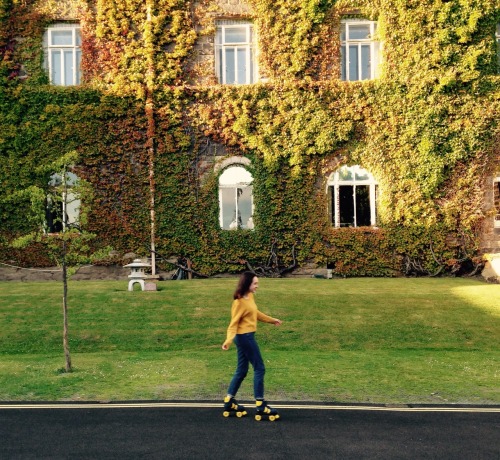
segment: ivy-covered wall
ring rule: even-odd
[[[500,252],[500,236],[492,231],[492,211],[486,205],[493,175],[499,175],[499,129],[500,85],[495,30],[500,20],[499,0],[309,0],[249,0],[245,5],[220,5],[216,1],[158,0],[68,0],[64,2],[0,0],[0,260],[34,266],[51,264],[39,246],[16,252],[8,244],[14,237],[30,229],[29,203],[15,198],[13,192],[35,184],[46,188],[49,177],[39,167],[74,149],[81,155],[75,172],[93,185],[93,197],[82,204],[91,210],[87,229],[99,235],[94,244],[147,256],[153,229],[156,251],[163,256],[189,258],[195,271],[205,275],[259,267],[269,275],[313,261],[341,276],[456,273],[470,273],[481,268],[483,250]],[[327,218],[326,178],[340,166],[357,164],[372,172],[379,184],[377,227],[333,229]],[[214,84],[213,44],[217,17],[251,19],[258,33],[259,69],[267,81],[251,85],[227,86]],[[218,176],[221,171],[213,166],[226,157],[237,155],[251,159],[256,230],[225,231],[219,228]],[[340,20],[351,15],[378,21],[378,38],[383,44],[381,71],[378,79],[360,82],[340,82]],[[64,20],[81,22],[84,84],[72,87],[50,86],[43,65],[42,35],[48,24]],[[482,239],[486,231],[491,236],[487,244]]]

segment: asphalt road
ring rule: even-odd
[[[0,404],[0,459],[243,459],[500,459],[500,408],[409,408],[361,407],[275,404],[281,415],[281,420],[274,422],[254,420],[252,413],[244,418],[223,418],[221,409],[212,403],[179,404],[175,403],[84,404]]]

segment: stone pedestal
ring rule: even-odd
[[[483,270],[481,274],[486,280],[500,282],[500,253],[493,254],[488,254],[488,259]]]

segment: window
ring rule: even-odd
[[[364,20],[345,20],[341,22],[341,79],[349,81],[372,79],[376,77],[377,73],[379,48],[379,42],[373,40],[376,30],[376,22]]]
[[[64,86],[77,85],[81,83],[81,71],[80,67],[81,61],[81,33],[79,24],[67,24],[63,23],[54,25],[48,28],[44,37],[44,43],[46,51],[46,68],[48,72],[51,84]]]
[[[51,192],[47,197],[46,217],[47,231],[50,233],[57,233],[62,231],[67,227],[72,227],[78,223],[80,211],[80,201],[70,189],[77,184],[78,180],[77,176],[73,173],[67,171],[66,176],[66,184],[63,184],[62,178],[60,174],[55,173],[50,177],[49,185]]]
[[[216,73],[219,83],[224,84],[250,84],[255,82],[256,78],[256,71],[255,67],[253,27],[251,23],[226,20],[218,22],[216,33],[215,53]]]
[[[371,174],[367,171],[358,166],[343,166],[329,177],[328,187],[329,205],[331,220],[332,224],[336,227],[348,227],[371,226],[376,225],[376,201],[377,185],[375,180]]]
[[[252,185],[253,179],[251,174],[244,168],[240,166],[230,166],[220,175],[219,182],[220,223],[221,228],[226,230],[245,229],[253,229],[253,204]]]
[[[500,228],[500,177],[496,177],[493,182],[493,194],[494,218],[494,227],[496,228]]]
[[[497,54],[497,71],[500,75],[500,23],[497,24],[496,32],[496,36]]]

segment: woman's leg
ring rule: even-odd
[[[239,335],[236,335],[234,342],[237,348],[237,367],[235,372],[230,383],[228,390],[228,396],[235,397],[240,387],[248,372],[249,366],[249,361],[247,357],[247,353],[245,347],[245,341],[242,342]]]
[[[244,351],[247,359],[252,365],[254,370],[254,393],[255,399],[264,399],[264,384],[265,366],[260,351],[259,347],[255,339],[255,333],[249,333],[240,335],[240,343],[245,344],[241,347]]]

